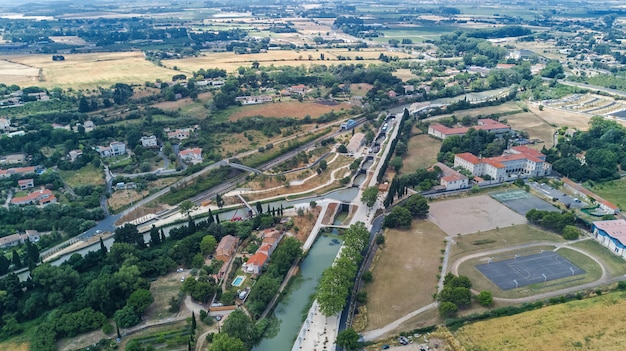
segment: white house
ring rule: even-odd
[[[356,133],[351,137],[350,141],[347,146],[347,149],[349,153],[356,154],[361,148],[364,145],[365,141],[365,135],[362,133]]]
[[[152,135],[153,136],[142,136],[140,140],[142,144],[143,147],[148,148],[157,147],[157,140],[156,136]]]
[[[6,117],[7,118],[0,118],[0,130],[5,131],[9,129],[11,123],[10,118]]]
[[[108,147],[104,147],[100,146],[96,147],[96,149],[102,157],[110,157],[115,156],[122,155],[126,153],[126,146],[123,142],[114,141],[110,143]]]

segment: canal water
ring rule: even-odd
[[[316,241],[309,251],[308,255],[302,262],[300,266],[300,272],[287,294],[275,308],[274,313],[275,317],[280,321],[279,332],[272,338],[263,339],[260,344],[253,348],[253,351],[291,351],[293,344],[303,322],[303,316],[306,315],[312,301],[312,295],[316,289],[320,278],[324,270],[330,266],[338,253],[341,245],[337,235],[330,235],[320,234]]]

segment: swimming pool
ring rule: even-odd
[[[231,284],[233,286],[238,287],[242,284],[246,277],[240,275],[236,277]]]

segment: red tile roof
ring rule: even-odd
[[[468,152],[464,153],[458,154],[456,154],[456,156],[475,165],[480,164],[482,163],[480,158]]]
[[[261,252],[256,253],[250,257],[246,263],[247,266],[252,266],[252,265],[256,266],[261,267],[266,263],[268,259],[267,255]]]
[[[522,146],[515,146],[511,148],[511,149],[523,154],[537,158],[545,158],[545,155],[539,151],[533,149],[526,146],[520,145]]]

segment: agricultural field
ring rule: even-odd
[[[5,84],[32,85],[39,84],[39,68],[16,62],[10,57],[5,57],[0,60],[0,80]]]
[[[398,69],[392,74],[404,82],[405,82],[411,79],[416,78],[418,77],[412,73],[410,69]]]
[[[408,142],[408,151],[407,155],[403,157],[403,166],[399,174],[409,174],[414,172],[418,169],[431,167],[437,160],[437,155],[441,147],[441,140],[435,139],[426,134],[413,134]],[[414,132],[418,130],[414,128]]]
[[[402,41],[402,39],[409,39],[416,43],[420,43],[426,40],[437,40],[440,35],[451,33],[460,29],[456,26],[442,25],[437,25],[435,24],[426,26],[409,24],[399,24],[391,26],[390,24],[389,29],[383,29],[384,36],[373,38],[373,41],[377,43],[387,43],[391,39]]]
[[[353,106],[347,103],[324,103],[309,101],[297,102],[299,101],[287,101],[283,102],[277,102],[244,106],[239,107],[235,109],[228,118],[229,121],[234,121],[246,117],[260,116],[271,117],[291,117],[301,119],[308,115],[313,118],[317,118],[326,113],[333,112],[333,111],[338,113],[342,111],[351,109]]]
[[[242,66],[249,67],[255,61],[259,62],[260,66],[267,66],[272,65],[279,66],[284,65],[293,66],[321,64],[327,65],[345,63],[359,63],[355,60],[356,56],[363,57],[364,60],[372,60],[376,62],[381,53],[390,56],[397,56],[401,58],[411,58],[412,55],[400,52],[392,52],[385,49],[378,49],[374,48],[364,49],[358,51],[345,49],[324,49],[317,50],[273,50],[264,53],[245,55],[237,55],[228,52],[224,53],[204,53],[196,57],[192,57],[174,60],[165,60],[161,62],[166,66],[171,67],[176,66],[181,72],[189,74],[202,68],[217,68],[224,69],[228,72],[233,72]],[[351,61],[341,61],[337,59],[338,56],[351,57]],[[318,60],[323,52],[325,57],[325,61]]]
[[[172,76],[181,72],[157,66],[146,60],[142,52],[117,52],[115,53],[71,54],[65,55],[65,61],[52,61],[50,55],[19,55],[3,57],[19,65],[29,67],[40,73],[38,82],[33,82],[31,75],[24,75],[24,80],[14,82],[26,86],[35,85],[48,88],[56,87],[77,89],[92,88],[99,86],[107,87],[118,82],[137,84],[143,84],[147,81],[153,81],[157,79],[170,80]],[[0,79],[6,74],[4,70],[0,70]]]
[[[365,286],[368,297],[366,308],[367,322],[364,330],[373,330],[394,321],[410,312],[433,302],[433,295],[436,291],[437,277],[439,270],[441,250],[445,248],[444,239],[446,234],[430,221],[413,221],[411,228],[406,230],[394,229],[388,229],[385,233],[385,244],[380,247],[370,269],[374,277],[373,281]]]
[[[622,292],[616,292],[606,295],[542,308],[538,310],[526,312],[513,316],[499,318],[473,323],[460,328],[454,336],[468,349],[495,350],[582,350],[622,350],[626,340],[626,334],[623,329],[623,312],[626,307],[626,295]],[[506,333],[501,332],[506,329]]]

